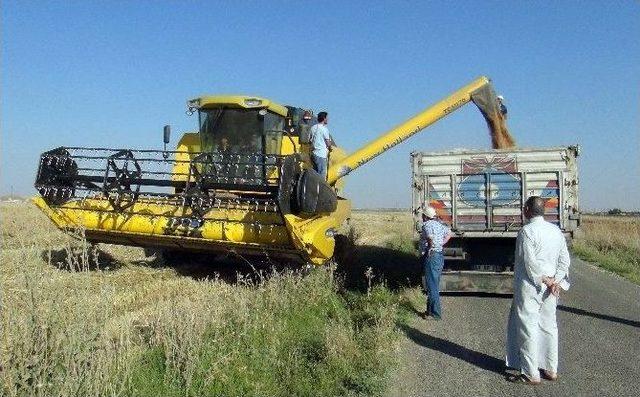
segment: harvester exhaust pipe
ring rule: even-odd
[[[471,101],[473,101],[480,110],[484,117],[490,130],[493,148],[509,148],[515,146],[514,141],[508,131],[505,120],[499,109],[495,93],[488,78],[482,76],[408,120],[393,128],[376,139],[357,150],[338,163],[331,166],[328,170],[328,182],[332,184],[342,177],[386,151],[417,133]]]

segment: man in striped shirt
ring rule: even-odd
[[[426,316],[430,316],[440,321],[442,315],[439,292],[439,288],[440,278],[444,264],[443,247],[453,235],[449,227],[440,222],[437,218],[436,210],[429,206],[422,212],[423,222],[421,229],[421,247],[424,273],[426,281],[427,293],[427,303]]]

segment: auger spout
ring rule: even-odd
[[[496,96],[488,77],[482,76],[404,122],[398,125],[382,135],[331,166],[328,171],[328,182],[332,184],[352,171],[443,118],[472,100],[479,108],[486,120],[490,130],[492,139],[492,147],[497,148],[506,148],[516,146],[508,131],[504,118],[499,109]]]

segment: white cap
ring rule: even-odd
[[[498,99],[502,101],[503,99],[504,101],[504,97],[502,95],[498,95],[497,98]]]
[[[436,211],[434,207],[428,206],[423,211],[423,213],[426,217],[431,219],[436,217]]]

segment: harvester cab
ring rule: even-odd
[[[283,154],[282,139],[286,133],[290,139],[294,131],[285,131],[285,120],[288,116],[290,109],[262,98],[234,96],[226,97],[203,97],[190,100],[187,104],[189,113],[198,113],[201,151],[206,152],[235,153],[258,153],[279,155]],[[291,155],[294,151],[294,144],[291,138],[288,149]]]
[[[266,189],[276,193],[280,212],[308,215],[331,212],[336,209],[337,187],[332,187],[312,169],[310,157],[309,132],[313,121],[312,112],[301,108],[282,106],[264,98],[241,96],[198,97],[187,103],[189,115],[197,112],[199,128],[197,139],[186,133],[178,147],[178,151],[200,154],[209,161],[201,164],[197,172],[215,180],[214,192],[228,195],[239,191],[257,194],[267,185],[273,184],[273,189]],[[176,165],[173,175],[189,176],[183,181],[198,194],[203,194],[202,189],[189,183],[195,174],[186,172],[184,163]],[[341,149],[333,156],[340,159]],[[210,188],[204,195],[210,195]]]
[[[199,127],[200,151],[204,152],[235,153],[261,153],[267,155],[284,155],[301,154],[303,159],[308,161],[310,137],[310,128],[316,120],[311,110],[290,106],[282,106],[264,98],[241,96],[208,96],[194,99],[187,102],[188,114],[198,113]]]
[[[164,132],[165,150],[139,150],[98,148],[60,147],[41,154],[35,187],[41,195],[32,200],[61,229],[83,229],[86,240],[166,249],[228,253],[285,258],[299,262],[322,264],[333,258],[336,231],[350,215],[350,201],[341,196],[345,175],[470,101],[479,107],[491,129],[494,145],[513,145],[499,112],[495,95],[487,77],[481,77],[349,155],[339,148],[332,150],[329,160],[328,176],[326,181],[312,169],[310,159],[309,130],[314,121],[311,111],[297,107],[283,106],[264,98],[241,96],[206,96],[187,101],[188,114],[197,114],[199,129],[180,138],[175,151],[166,151],[170,130],[167,126]]]

